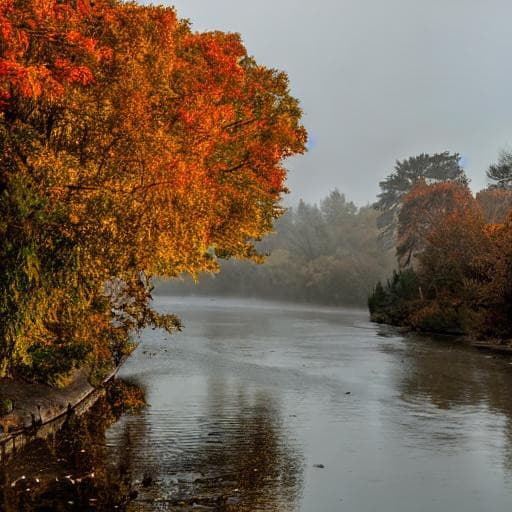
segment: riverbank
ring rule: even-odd
[[[470,346],[480,350],[489,351],[500,353],[508,355],[512,355],[512,340],[506,340],[501,343],[495,340],[483,341],[468,339],[467,342]]]
[[[370,319],[373,323],[381,325],[387,325],[396,328],[399,333],[405,336],[410,333],[418,333],[427,336],[433,336],[445,338],[449,342],[454,342],[461,343],[479,350],[500,353],[506,355],[512,355],[512,339],[508,340],[500,340],[495,338],[483,339],[478,339],[472,336],[459,332],[434,331],[430,330],[416,330],[407,326],[392,324],[375,320],[370,315]]]
[[[63,421],[70,411],[81,414],[90,408],[101,395],[103,386],[115,376],[121,366],[118,366],[109,373],[98,387],[92,386],[89,382],[87,372],[83,369],[78,369],[74,371],[67,386],[61,389],[38,383],[32,383],[9,379],[0,379],[0,395],[5,413],[0,416],[0,446],[2,458],[25,443],[26,438],[45,437],[59,428],[59,420]]]

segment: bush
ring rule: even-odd
[[[68,382],[69,375],[71,371],[77,368],[84,362],[89,351],[85,346],[71,343],[60,347],[36,345],[29,348],[30,364],[25,364],[20,367],[19,373],[21,377],[31,381],[45,383],[59,387],[65,386]]]
[[[391,279],[387,281],[386,287],[379,282],[376,286],[373,293],[368,299],[368,305],[372,321],[394,325],[399,325],[410,326],[409,318],[417,306],[421,299],[420,288],[417,276],[412,268],[402,271],[394,271]]]
[[[412,328],[423,331],[444,333],[459,334],[463,333],[460,323],[460,318],[456,310],[448,305],[443,305],[436,302],[430,302],[411,314],[409,321]]]

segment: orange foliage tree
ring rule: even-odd
[[[405,196],[399,219],[399,234],[397,251],[403,271],[395,276],[385,289],[381,284],[370,299],[370,306],[374,318],[406,325],[423,330],[466,333],[478,337],[506,338],[512,336],[510,321],[512,310],[512,216],[505,217],[508,201],[508,192],[494,189],[481,192],[474,198],[466,185],[452,182],[433,184],[419,183]]]
[[[398,230],[397,251],[400,267],[416,266],[416,258],[425,248],[429,243],[430,236],[433,230],[440,229],[453,217],[464,218],[467,214],[478,218],[480,211],[466,184],[453,181],[448,181],[431,184],[419,181],[404,198],[402,207],[399,215]]]
[[[510,189],[494,187],[489,187],[478,192],[476,198],[482,209],[487,223],[494,224],[504,223],[512,210],[512,190]]]
[[[502,224],[491,224],[486,226],[484,231],[487,241],[487,251],[481,256],[481,266],[486,271],[481,280],[478,297],[482,312],[482,316],[479,328],[479,334],[502,339],[512,338],[512,327],[511,323],[512,313],[512,212]]]
[[[420,182],[405,197],[399,220],[399,236],[397,251],[402,268],[412,265],[418,277],[418,293],[420,301],[408,320],[412,326],[434,330],[460,330],[460,307],[468,301],[469,285],[475,271],[475,259],[483,247],[484,238],[483,231],[484,221],[481,209],[466,185],[454,182],[443,182],[429,185]]]
[[[93,3],[45,0],[20,3],[2,0],[0,15],[1,44],[0,77],[1,110],[0,233],[4,242],[1,249],[0,310],[3,318],[0,335],[4,342],[0,355],[4,374],[20,373],[45,380],[85,361],[99,374],[127,352],[130,331],[151,324],[171,329],[180,326],[176,317],[159,315],[149,307],[151,275],[170,277],[217,269],[216,257],[258,258],[253,243],[271,230],[273,221],[281,212],[279,201],[285,189],[283,159],[303,151],[306,137],[297,100],[290,96],[286,74],[262,67],[249,57],[238,35],[218,32],[196,33],[170,9],[102,0]]]

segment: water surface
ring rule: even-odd
[[[148,405],[139,414],[123,414],[117,422],[101,425],[105,412],[100,407],[79,431],[68,425],[68,439],[32,452],[23,466],[4,475],[4,494],[11,500],[25,496],[28,484],[9,486],[50,457],[60,469],[59,482],[75,478],[85,453],[95,454],[81,472],[86,476],[95,472],[96,483],[73,493],[48,487],[46,498],[51,508],[39,508],[35,497],[24,510],[85,510],[100,510],[102,502],[111,504],[104,510],[157,511],[217,510],[222,511],[384,512],[481,511],[512,511],[512,358],[485,354],[446,339],[415,335],[404,338],[393,329],[369,323],[366,312],[246,301],[158,297],[157,308],[179,314],[187,328],[175,337],[151,329],[142,334],[141,344],[120,374],[144,390]]]
[[[512,511],[512,359],[488,355],[444,340],[421,336],[402,337],[392,329],[369,323],[366,312],[230,300],[158,298],[158,308],[179,313],[187,327],[183,333],[171,338],[155,330],[144,333],[142,345],[121,373],[145,387],[150,407],[140,416],[127,416],[109,430],[107,440],[114,458],[119,449],[126,450],[126,436],[135,479],[147,471],[155,476],[155,485],[138,497],[133,509],[165,510],[165,503],[172,504],[178,496],[186,500],[214,494],[235,510],[302,511],[457,511]]]

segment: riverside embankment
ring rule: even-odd
[[[8,409],[0,418],[0,458],[4,458],[36,437],[44,438],[55,433],[60,427],[69,413],[82,414],[101,396],[103,385],[115,376],[120,367],[117,367],[107,374],[100,386],[95,387],[90,384],[87,373],[80,369],[74,371],[70,377],[68,386],[61,388],[57,388],[42,384],[8,379],[0,379],[0,397],[3,403],[8,405]]]

